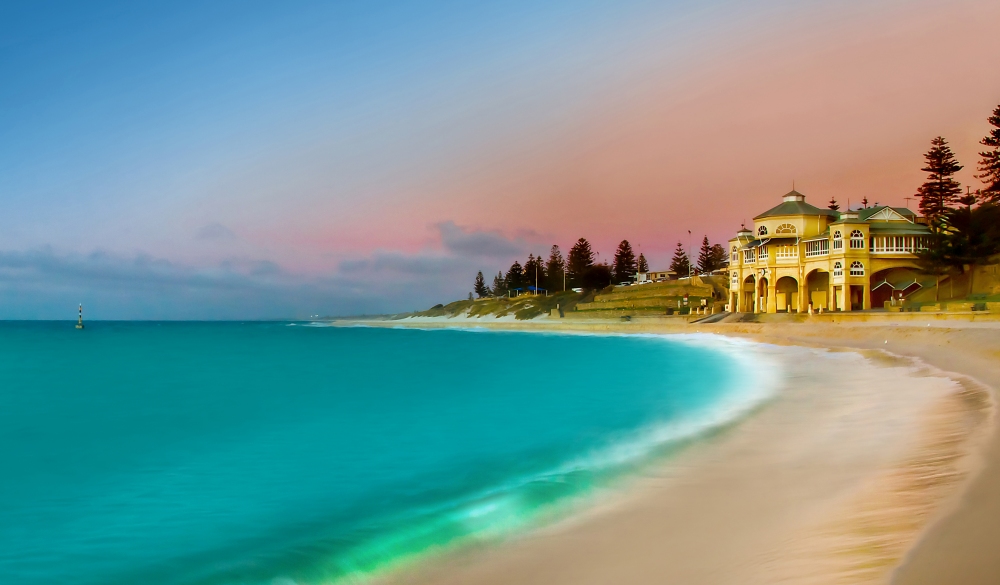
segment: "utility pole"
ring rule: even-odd
[[[692,234],[691,230],[688,230],[689,238],[688,258],[689,262],[689,279],[691,279],[693,266],[692,259],[693,258],[692,253]]]

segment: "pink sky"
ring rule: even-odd
[[[923,180],[922,156],[934,136],[945,135],[966,168],[958,175],[963,184],[980,185],[972,176],[988,115],[1000,102],[999,2],[961,0],[946,2],[880,0],[868,2],[658,4],[638,2],[584,9],[572,3],[546,12],[529,4],[490,15],[447,15],[457,22],[400,20],[396,30],[381,22],[353,46],[273,57],[270,71],[257,62],[240,78],[228,70],[229,46],[217,37],[182,64],[208,63],[207,77],[190,90],[157,87],[152,80],[128,79],[128,91],[166,92],[166,101],[112,119],[119,151],[89,160],[88,134],[52,135],[60,146],[13,166],[6,189],[22,201],[0,221],[0,251],[51,246],[55,254],[149,255],[196,269],[271,263],[302,278],[343,276],[358,295],[377,287],[388,305],[412,266],[454,260],[455,280],[434,293],[463,295],[476,268],[492,274],[529,251],[546,253],[553,242],[565,249],[584,236],[607,258],[625,237],[657,266],[665,264],[679,238],[724,240],[795,185],[815,205],[868,201],[902,206]],[[510,244],[515,252],[462,257],[463,239]],[[326,40],[321,18],[310,15],[316,29],[291,29]],[[69,109],[58,122],[70,128],[80,113]],[[88,105],[83,91],[71,103],[76,110]],[[162,77],[184,67],[150,69]],[[255,60],[269,53],[250,43]],[[462,242],[450,248],[445,232]]]

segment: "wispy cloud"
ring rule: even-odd
[[[292,272],[270,259],[231,257],[212,266],[193,266],[145,254],[126,256],[98,250],[89,254],[64,253],[48,247],[19,251],[0,251],[0,319],[66,318],[78,302],[84,302],[94,318],[123,319],[237,319],[305,317],[314,314],[338,315],[408,311],[464,296],[470,289],[476,270],[489,274],[526,255],[535,245],[531,233],[508,237],[497,231],[471,229],[447,220],[434,225],[439,245],[414,253],[386,250],[342,261],[332,274],[318,275]]]

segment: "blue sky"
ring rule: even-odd
[[[969,167],[978,130],[1000,87],[993,79],[969,79],[964,96],[940,89],[907,99],[927,65],[896,51],[924,45],[931,34],[948,40],[961,74],[995,62],[999,44],[978,31],[998,10],[981,2],[956,2],[945,12],[934,3],[884,1],[827,3],[567,2],[7,3],[0,7],[0,279],[0,318],[61,318],[83,300],[95,318],[261,318],[408,310],[466,295],[476,270],[492,273],[523,257],[588,236],[606,256],[622,237],[639,243],[653,261],[666,261],[678,237],[689,229],[718,241],[783,190],[794,174],[820,198],[832,192],[904,197],[917,176],[905,166],[935,133],[947,133]],[[872,133],[862,157],[851,153],[850,131]],[[692,201],[714,201],[722,213],[701,214]],[[802,124],[821,115],[830,119],[830,126]],[[790,147],[789,135],[811,147]]]

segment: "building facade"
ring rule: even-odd
[[[636,283],[641,284],[652,282],[659,282],[669,280],[674,280],[678,277],[673,271],[667,270],[660,271],[640,272],[636,273]]]
[[[923,248],[929,231],[922,219],[908,209],[880,206],[842,212],[818,208],[807,203],[804,195],[793,190],[784,196],[782,203],[754,218],[753,229],[742,228],[729,242],[730,310],[741,312],[804,312],[810,310],[847,311],[882,307],[885,302],[894,302],[922,287],[914,253]]]

